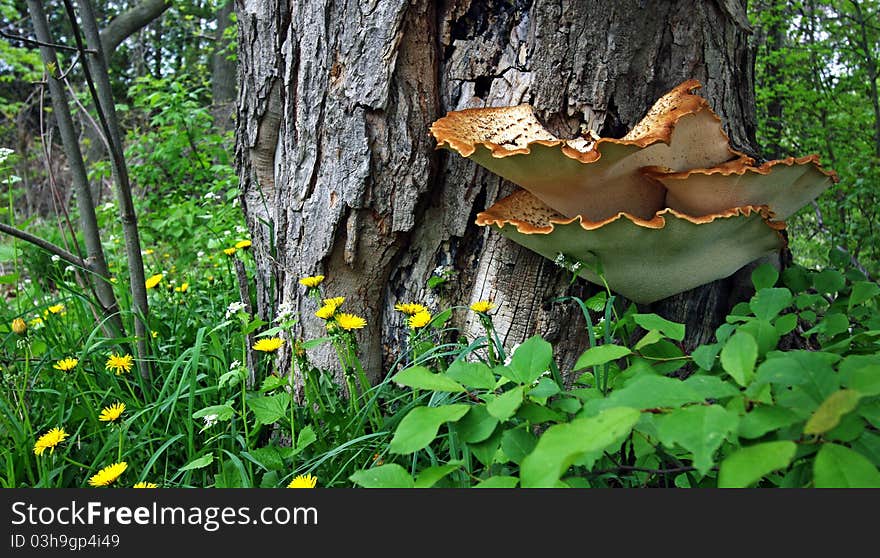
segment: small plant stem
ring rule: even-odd
[[[118,438],[118,453],[117,462],[122,462],[123,440],[123,427],[120,425],[118,429],[119,433]]]

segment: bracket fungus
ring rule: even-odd
[[[838,179],[834,172],[821,169],[817,155],[766,162],[757,167],[753,158],[733,149],[719,119],[705,99],[692,92],[701,86],[695,79],[684,82],[659,99],[640,122],[622,138],[602,138],[591,132],[584,138],[559,139],[543,127],[530,105],[452,111],[431,125],[438,148],[450,149],[523,188],[478,214],[476,224],[495,227],[500,233],[554,261],[560,254],[583,263],[578,275],[597,284],[603,284],[636,303],[649,303],[728,276],[746,264],[784,248],[784,220],[809,203]]]

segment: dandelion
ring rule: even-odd
[[[59,303],[59,304],[54,305],[50,306],[47,308],[50,313],[54,314],[58,314],[64,311],[65,307],[64,304]]]
[[[189,286],[188,282],[184,282],[179,286],[174,288],[175,292],[185,293],[188,290]]]
[[[273,352],[280,348],[283,345],[284,341],[283,339],[276,337],[269,337],[258,340],[252,347],[255,350],[263,352]]]
[[[151,337],[153,338],[157,338],[159,334],[158,331],[152,330],[151,331]]]
[[[496,307],[496,306],[493,302],[485,300],[480,300],[470,305],[470,309],[475,312],[480,313],[486,313]]]
[[[153,254],[154,253],[154,249],[148,249],[143,251],[142,250],[142,255],[148,256]]]
[[[53,368],[66,372],[71,370],[76,367],[79,359],[68,357],[59,361],[53,365]]]
[[[158,485],[156,483],[148,482],[141,481],[133,485],[133,488],[139,488],[143,489],[150,488],[158,488]]]
[[[309,474],[305,475],[300,475],[295,477],[287,486],[287,488],[315,488],[317,481],[317,477],[316,477]]]
[[[37,329],[43,326],[44,322],[42,318],[40,316],[36,316],[31,320],[29,321],[29,325],[34,328]]]
[[[230,248],[226,248],[222,251],[228,256],[231,256],[235,254],[237,250],[235,247],[228,247]]]
[[[235,248],[240,249],[247,249],[251,247],[253,243],[249,240],[241,240],[235,244]]]
[[[118,462],[103,468],[89,479],[89,485],[96,487],[104,486],[108,486],[117,480],[127,468],[127,462]]]
[[[151,289],[155,287],[160,283],[164,276],[165,275],[161,273],[153,275],[147,279],[146,278],[145,285],[146,289]]]
[[[431,320],[431,314],[427,311],[421,311],[411,316],[408,320],[409,327],[413,329],[419,329],[426,326]]]
[[[22,335],[26,334],[27,330],[27,323],[23,319],[19,317],[20,318],[16,318],[12,321],[11,328],[13,332],[18,335]]]
[[[64,430],[63,428],[52,428],[45,434],[40,437],[35,444],[33,450],[36,455],[42,455],[47,448],[49,449],[50,453],[53,453],[56,446],[62,442],[69,436]]]
[[[108,358],[105,364],[105,369],[109,371],[114,371],[117,376],[125,372],[130,372],[133,365],[133,357],[129,353],[122,356],[112,353]]]
[[[315,288],[319,286],[324,280],[326,276],[320,275],[319,275],[300,278],[299,283],[308,288]]]
[[[346,297],[335,297],[322,300],[325,305],[332,305],[338,308],[344,303]]]
[[[359,316],[347,313],[343,313],[336,316],[336,321],[339,327],[347,331],[363,328],[366,324],[366,320]]]
[[[336,305],[329,304],[325,304],[315,312],[316,316],[322,319],[327,320],[333,317],[337,309]]]
[[[103,408],[98,418],[99,421],[108,422],[114,422],[118,420],[126,409],[125,403],[118,402],[110,406]]]
[[[414,303],[399,303],[394,306],[395,310],[399,311],[407,315],[412,316],[421,312],[426,312],[428,309],[424,306],[420,304]]]

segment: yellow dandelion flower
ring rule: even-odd
[[[235,244],[235,248],[240,249],[247,249],[251,247],[253,243],[249,240],[241,240]]]
[[[179,292],[184,293],[188,290],[189,286],[188,282],[184,282],[179,286],[174,288],[175,292]]]
[[[133,488],[158,488],[158,485],[156,483],[148,482],[141,481],[133,485]]]
[[[324,280],[325,276],[321,275],[312,276],[306,277],[299,279],[299,283],[309,288],[315,288],[319,286]]]
[[[56,446],[62,442],[69,436],[64,430],[63,428],[52,428],[45,434],[40,437],[35,444],[33,450],[36,455],[42,455],[44,451],[48,448],[51,454]]]
[[[269,337],[260,339],[251,347],[255,350],[263,352],[273,352],[280,348],[283,345],[284,341],[283,339],[276,337]]]
[[[115,371],[115,375],[120,375],[125,372],[130,372],[133,365],[133,358],[131,354],[119,355],[114,353],[109,356],[105,364],[105,369],[109,371]]]
[[[157,331],[153,330],[151,330],[151,337],[153,338],[157,338],[159,334]]]
[[[11,328],[14,333],[18,335],[24,335],[27,331],[27,323],[23,319],[19,317],[14,319],[11,325]]]
[[[58,314],[64,311],[65,307],[64,304],[60,303],[55,305],[50,306],[47,308],[50,313],[54,314]]]
[[[425,306],[415,303],[399,303],[394,306],[395,310],[399,311],[407,315],[412,316],[421,312],[424,312],[428,310]]]
[[[318,309],[315,313],[316,316],[322,319],[327,320],[333,317],[337,308],[337,306],[330,304],[326,304]]]
[[[39,316],[36,317],[29,321],[29,325],[33,327],[38,327],[42,325],[43,323],[43,319]]]
[[[409,327],[413,329],[418,329],[423,327],[430,323],[432,317],[430,313],[426,311],[421,311],[411,316],[408,320]]]
[[[66,372],[71,370],[76,367],[78,363],[78,359],[69,357],[61,360],[54,364],[52,368]]]
[[[295,477],[287,486],[287,488],[315,488],[317,481],[317,477],[307,474],[309,475],[300,475]]]
[[[127,468],[127,462],[118,462],[103,468],[89,479],[88,484],[95,487],[107,486],[116,481]]]
[[[99,421],[108,422],[114,422],[118,420],[126,409],[125,403],[118,402],[110,406],[103,408],[98,418]]]
[[[237,250],[235,247],[228,247],[230,248],[226,248],[222,251],[228,256],[231,256],[235,254]]]
[[[350,331],[354,329],[362,329],[366,324],[366,320],[359,316],[347,313],[343,313],[336,316],[336,321],[339,327],[347,331]]]
[[[325,305],[332,305],[338,309],[345,301],[345,297],[335,297],[322,300]]]
[[[480,300],[470,305],[470,309],[475,312],[480,313],[485,313],[496,307],[496,306],[493,302],[485,300]]]
[[[162,273],[153,275],[147,279],[146,278],[145,285],[146,289],[151,289],[155,287],[160,283],[164,276]]]

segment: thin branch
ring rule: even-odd
[[[61,50],[73,52],[79,52],[78,48],[50,42],[45,42],[21,36],[13,35],[0,30],[0,36],[8,39],[22,42],[32,46],[42,47],[49,47],[57,50]],[[94,53],[97,51],[91,50],[87,50],[85,52]]]
[[[71,264],[91,271],[92,267],[88,262],[60,247],[46,240],[26,232],[22,230],[0,222],[0,231],[14,237],[44,249],[49,252],[58,256],[62,259]]]

